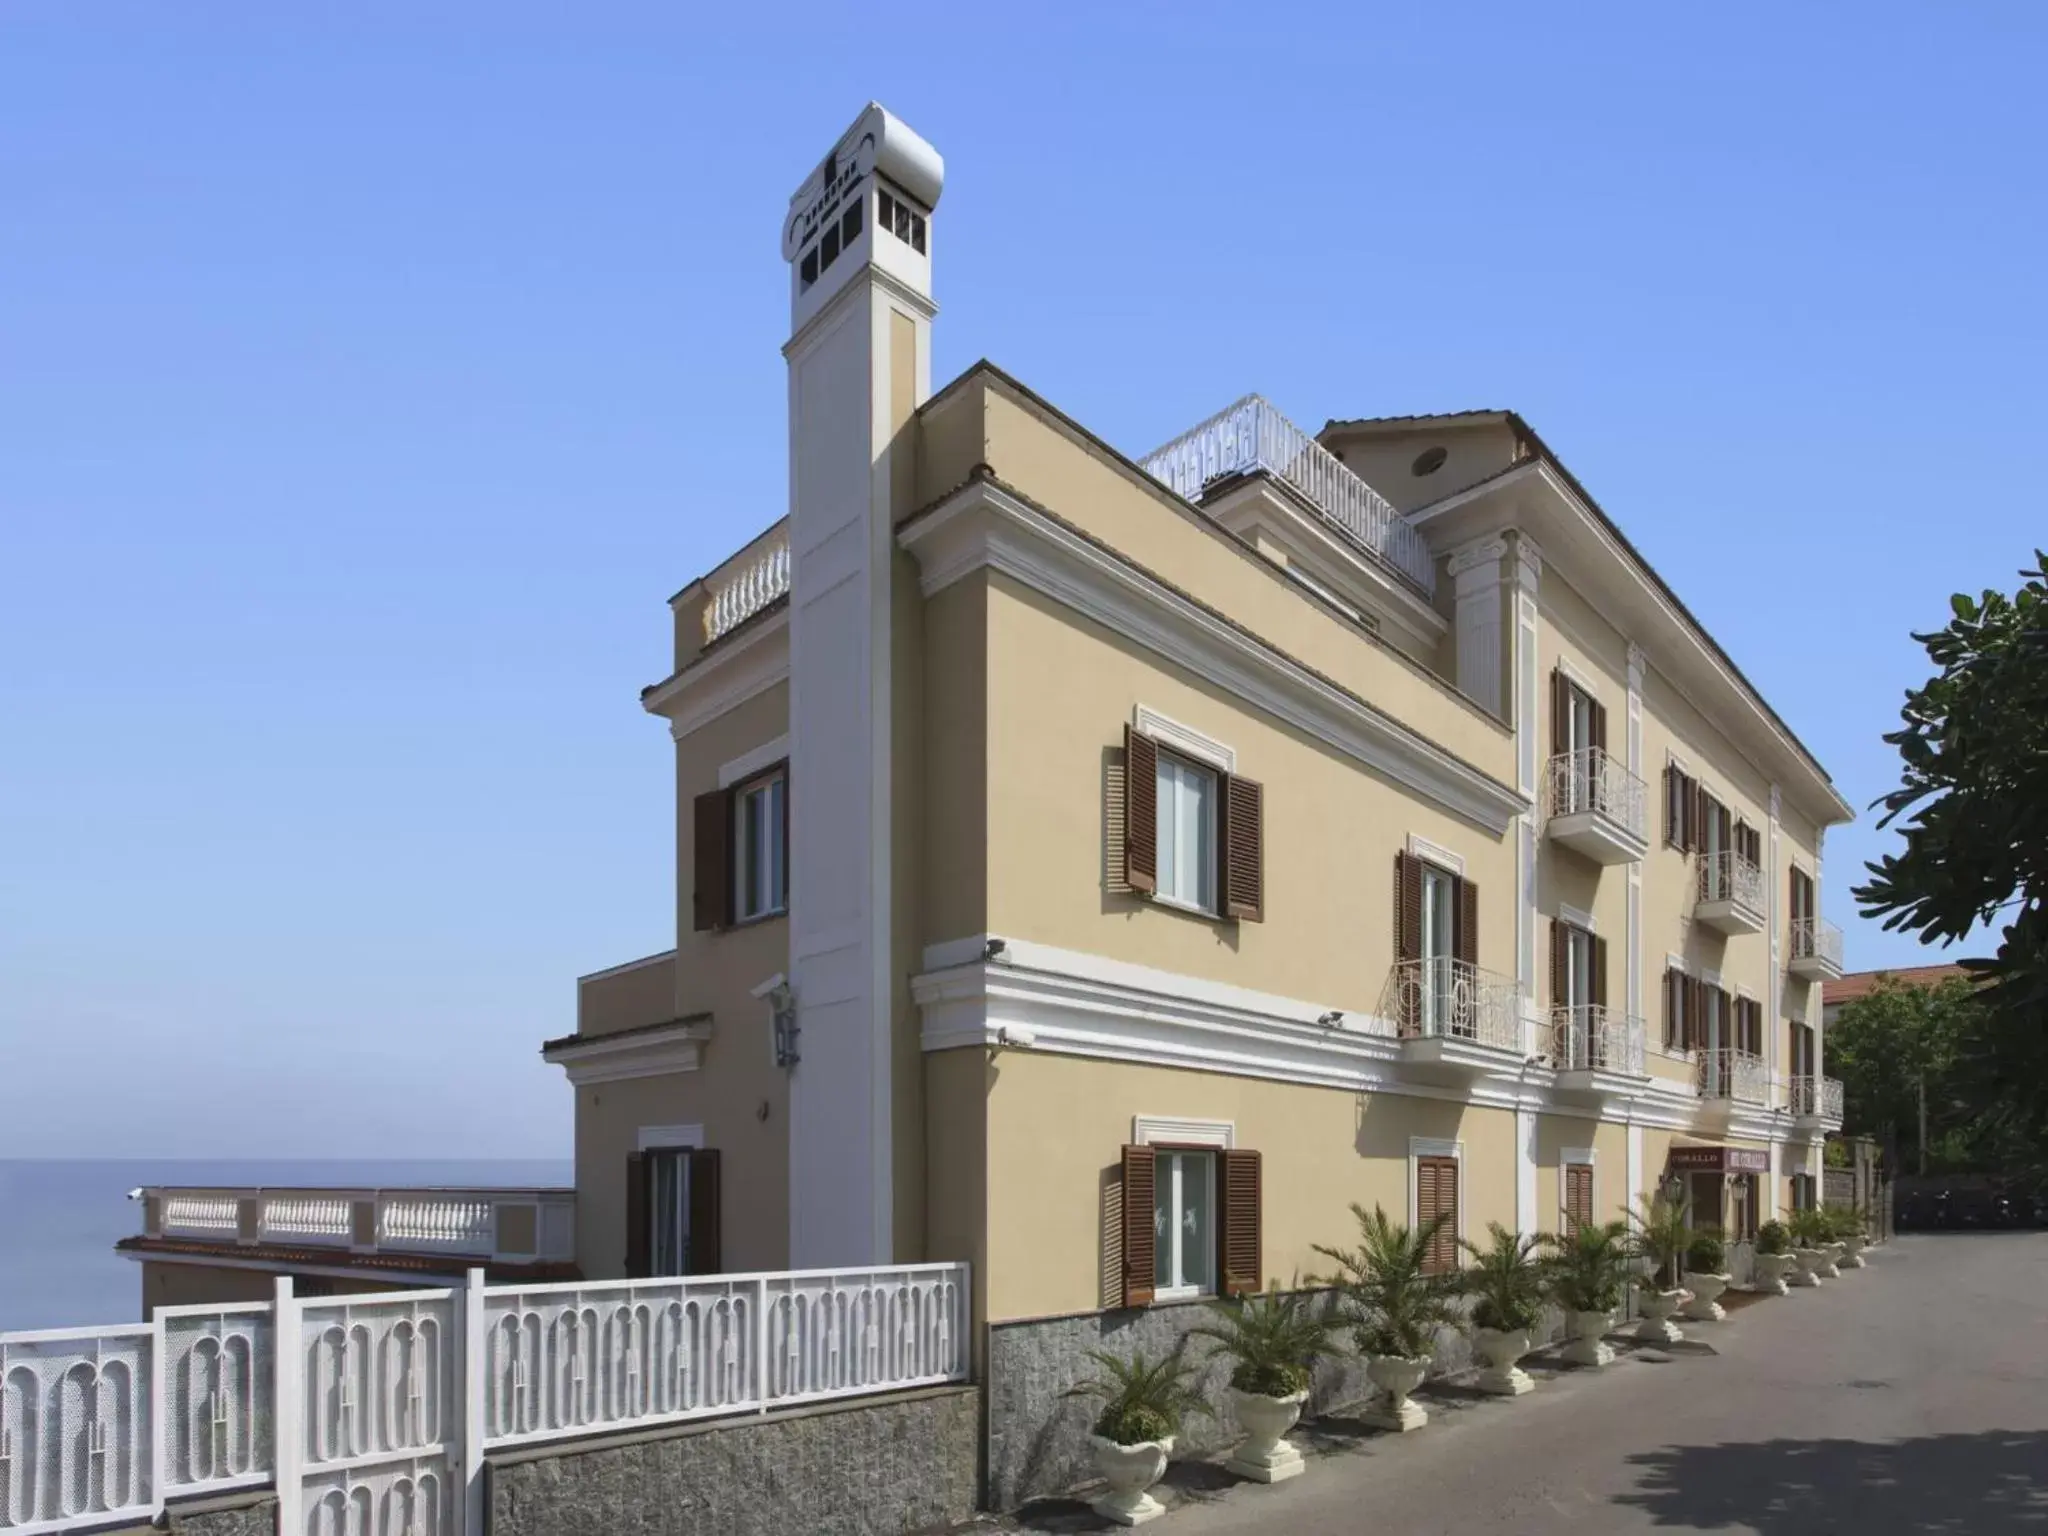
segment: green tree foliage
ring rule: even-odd
[[[2048,555],[2038,550],[2013,597],[1987,590],[1976,600],[1958,593],[1946,628],[1915,636],[1939,671],[1905,698],[1901,728],[1884,737],[1901,754],[1901,786],[1881,799],[1881,828],[1898,822],[1905,848],[1869,865],[1870,879],[1853,892],[1866,913],[1933,943],[1953,943],[2004,918],[1997,951],[1989,960],[1964,962],[1980,981],[1984,1028],[1958,1047],[1957,1082],[1992,1136],[2038,1169],[2048,1158],[2048,956]]]
[[[1976,1153],[1966,1137],[1974,1117],[1957,1068],[1966,1041],[1983,1035],[1982,1009],[1969,982],[1955,978],[1930,988],[1883,976],[1872,991],[1842,1007],[1827,1036],[1827,1064],[1844,1083],[1845,1127],[1880,1140],[1895,1171],[1916,1172],[1919,1164],[1918,1120],[1921,1086],[1926,1085],[1931,1145],[1961,1155],[1960,1168],[1969,1168]],[[1937,1166],[1931,1155],[1930,1171],[1957,1171],[1957,1165]],[[1966,1133],[1959,1144],[1942,1139],[1957,1131]]]

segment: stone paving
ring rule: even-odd
[[[1403,1438],[1369,1430],[1347,1411],[1325,1416],[1296,1434],[1310,1458],[1307,1475],[1270,1488],[1241,1482],[1211,1460],[1176,1463],[1160,1493],[1170,1512],[1145,1529],[1168,1536],[1277,1531],[1318,1536],[1375,1531],[1597,1535],[1656,1530],[1751,1532],[1759,1536],[1952,1532],[1971,1536],[2048,1535],[2048,1233],[1907,1235],[1872,1251],[1869,1266],[1816,1289],[1741,1305],[1721,1324],[1690,1324],[1687,1343],[1665,1350],[1627,1348],[1615,1364],[1597,1372],[1532,1360],[1538,1391],[1512,1400],[1489,1398],[1453,1382],[1425,1392],[1433,1423]],[[1076,1500],[1050,1500],[958,1530],[1086,1531],[1109,1529]]]

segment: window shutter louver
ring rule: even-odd
[[[1595,702],[1590,705],[1590,722],[1589,737],[1592,747],[1604,757],[1607,745],[1607,711],[1603,705]]]
[[[694,858],[693,927],[699,931],[730,925],[733,913],[733,885],[730,860],[732,801],[729,791],[722,790],[695,797],[693,818]]]
[[[1677,972],[1667,967],[1663,977],[1664,1041],[1667,1048],[1680,1047],[1682,1043],[1681,1011],[1677,985]]]
[[[1558,919],[1552,918],[1549,925],[1550,933],[1549,957],[1550,969],[1550,994],[1553,1007],[1564,1007],[1567,1002],[1568,941],[1565,925]]]
[[[1591,941],[1592,952],[1591,959],[1591,1002],[1595,1005],[1604,1008],[1607,1002],[1607,943],[1603,938],[1595,937]]]
[[[1253,921],[1263,921],[1263,791],[1260,783],[1231,775],[1223,779],[1223,904],[1225,916]]]
[[[1678,778],[1675,768],[1668,765],[1664,771],[1664,842],[1670,846],[1678,846],[1681,840],[1682,828],[1680,823]]]
[[[626,1240],[624,1267],[627,1278],[643,1278],[649,1275],[651,1264],[651,1217],[646,1154],[637,1151],[628,1155],[625,1194]]]
[[[1155,1207],[1155,1157],[1149,1146],[1125,1145],[1122,1150],[1122,1304],[1126,1307],[1148,1306],[1154,1299],[1156,1254],[1154,1221]]]
[[[1261,1160],[1258,1151],[1226,1150],[1219,1154],[1222,1193],[1219,1238],[1223,1295],[1239,1296],[1258,1292],[1262,1286],[1262,1215]]]
[[[689,1274],[712,1275],[722,1273],[720,1182],[720,1153],[715,1147],[692,1150],[688,1156],[688,1203],[687,1220],[688,1270]]]
[[[1396,854],[1396,940],[1400,959],[1404,961],[1420,960],[1421,954],[1422,865],[1420,861],[1404,854]]]
[[[1574,1232],[1593,1221],[1593,1169],[1588,1164],[1565,1164],[1565,1211],[1568,1233]]]
[[[1454,945],[1454,958],[1468,965],[1477,966],[1479,914],[1478,888],[1474,882],[1459,877],[1455,890],[1456,903]]]
[[[1570,684],[1561,668],[1554,668],[1551,677],[1551,756],[1561,755],[1571,750],[1571,738],[1569,724],[1569,696]]]
[[[1439,1215],[1445,1218],[1428,1246],[1426,1264],[1430,1273],[1447,1273],[1457,1266],[1457,1162],[1455,1158],[1421,1157],[1416,1160],[1415,1174],[1417,1185],[1417,1228],[1425,1228]]]
[[[1134,890],[1150,893],[1156,889],[1157,867],[1157,749],[1152,740],[1126,725],[1125,730],[1124,843],[1125,883]]]

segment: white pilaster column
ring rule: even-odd
[[[1626,1209],[1633,1211],[1643,1191],[1643,1130],[1641,1125],[1633,1122],[1627,1126],[1626,1141],[1626,1179],[1627,1185],[1624,1203]]]
[[[1823,1074],[1826,1045],[1823,1024],[1824,1011],[1819,1003],[1820,989],[1809,984],[1805,1021],[1811,1027],[1814,1044],[1813,1072],[1817,1080]],[[1814,914],[1817,920],[1822,910],[1823,849],[1827,828],[1822,826],[1817,829],[1814,852]]]
[[[1775,1078],[1781,1059],[1790,1060],[1783,1011],[1783,990],[1786,913],[1781,845],[1781,788],[1775,781],[1769,787],[1769,813],[1766,855],[1766,912],[1769,974],[1765,993],[1770,1039],[1766,1059]],[[1781,1094],[1778,1101],[1789,1103]]]
[[[1534,1108],[1517,1108],[1516,1115],[1516,1224],[1518,1231],[1526,1234],[1546,1230],[1538,1209],[1538,1146],[1539,1116]]]
[[[1627,1013],[1631,1018],[1642,1019],[1644,978],[1642,906],[1643,898],[1643,860],[1631,860],[1626,869],[1625,956],[1625,992]],[[1632,642],[1627,649],[1626,748],[1628,771],[1647,785],[1643,756],[1643,684],[1648,661],[1644,652]],[[1646,828],[1659,812],[1653,806],[1646,811]]]
[[[865,109],[792,199],[782,242],[791,277],[792,335],[788,343],[790,519],[790,979],[801,1030],[789,1101],[789,1263],[796,1268],[887,1264],[894,1253],[892,1075],[894,1012],[893,730],[892,577],[895,487],[909,481],[896,459],[906,416],[928,396],[931,216],[943,182],[943,164],[932,147],[877,105]]]
[[[1513,727],[1515,732],[1517,787],[1529,804],[1516,822],[1517,893],[1516,970],[1525,1009],[1533,1022],[1537,996],[1537,838],[1540,809],[1537,803],[1542,717],[1539,701],[1538,616],[1537,592],[1542,566],[1541,551],[1526,533],[1513,532],[1504,578],[1510,590],[1513,617],[1511,677],[1514,689]]]
[[[1489,536],[1454,552],[1447,563],[1456,594],[1456,684],[1467,696],[1502,718],[1513,718],[1502,697],[1502,624],[1501,561],[1508,548],[1504,539]]]

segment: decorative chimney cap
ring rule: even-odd
[[[944,162],[934,147],[878,104],[871,101],[792,197],[782,240],[783,259],[793,261],[824,219],[835,213],[850,193],[876,173],[929,212],[935,208],[943,189]]]

